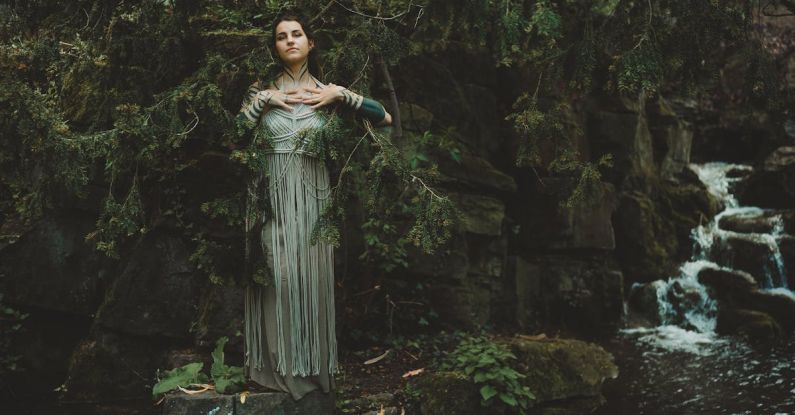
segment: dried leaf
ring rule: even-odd
[[[244,404],[246,400],[246,399],[250,392],[248,391],[243,391],[245,392],[241,392],[239,396],[240,402],[242,404]]]
[[[365,365],[367,365],[375,363],[383,359],[390,353],[391,349],[389,349],[381,355],[377,357],[370,359],[364,362]]]
[[[423,372],[424,372],[424,368],[418,368],[420,369],[411,370],[407,372],[402,375],[402,378],[406,378],[418,375]]]
[[[178,386],[178,389],[187,394],[192,395],[198,394],[210,390],[214,389],[214,386],[209,384],[192,384],[189,386],[197,386],[201,388],[196,390],[191,390]]]

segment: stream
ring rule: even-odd
[[[764,253],[753,274],[761,291],[794,298],[778,244],[783,234],[784,225],[781,212],[749,206],[740,206],[733,193],[734,185],[752,170],[750,166],[724,163],[708,163],[699,165],[690,165],[711,193],[723,203],[724,209],[708,222],[692,230],[693,257],[680,266],[679,274],[665,281],[657,280],[645,288],[656,290],[658,326],[623,329],[614,337],[601,343],[615,357],[621,373],[617,379],[606,384],[604,392],[608,402],[595,413],[604,415],[627,414],[667,415],[672,414],[795,414],[795,338],[785,339],[766,346],[752,345],[737,337],[716,334],[718,305],[698,279],[699,272],[705,269],[735,272],[733,266],[743,261],[745,253],[732,248],[749,244]],[[643,288],[639,283],[631,291]]]

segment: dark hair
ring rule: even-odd
[[[316,45],[309,53],[307,58],[310,73],[320,80],[323,76],[322,70],[317,60],[317,42],[315,38],[314,33],[305,18],[299,13],[293,10],[290,10],[279,13],[273,22],[271,32],[270,50],[274,59],[281,60],[275,47],[276,41],[276,26],[283,21],[294,21],[300,24],[306,37]]]

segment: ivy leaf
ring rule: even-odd
[[[480,389],[480,393],[484,401],[487,401],[499,393],[494,389],[494,387],[490,385],[485,385]]]

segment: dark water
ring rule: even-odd
[[[620,334],[615,338],[602,342],[603,347],[614,354],[620,373],[619,377],[605,385],[607,404],[595,413],[601,415],[628,414],[660,415],[681,414],[795,414],[795,337],[766,348],[752,347],[741,340],[724,337],[715,337],[710,341],[687,338],[687,333],[678,348],[648,340],[660,337],[660,332],[641,334]],[[675,338],[675,334],[667,337]]]

